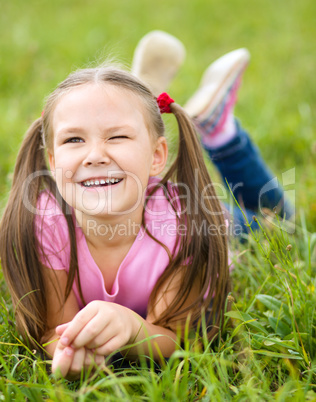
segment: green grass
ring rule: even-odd
[[[72,69],[100,61],[110,53],[129,66],[135,45],[143,34],[153,29],[166,30],[181,39],[187,48],[187,61],[170,87],[170,94],[181,104],[194,92],[204,68],[212,61],[233,48],[248,47],[252,56],[252,61],[245,75],[235,112],[259,146],[265,159],[282,182],[282,173],[295,168],[295,184],[284,189],[294,190],[297,213],[296,232],[290,236],[280,229],[270,233],[261,232],[252,236],[247,244],[235,246],[232,296],[234,300],[231,312],[227,313],[224,330],[216,341],[202,353],[193,345],[178,350],[165,367],[158,371],[146,366],[132,367],[128,370],[111,371],[110,367],[75,382],[54,379],[49,373],[49,364],[22,344],[15,328],[11,302],[0,272],[1,306],[0,325],[0,400],[98,400],[188,400],[267,401],[316,400],[316,298],[315,285],[316,203],[315,176],[316,160],[315,113],[316,101],[314,79],[316,68],[314,47],[316,3],[312,0],[255,0],[247,2],[240,0],[220,1],[213,0],[179,1],[162,0],[158,2],[122,0],[62,1],[17,0],[9,1],[2,0],[0,17],[0,108],[2,120],[0,127],[0,186],[2,207],[6,200],[17,150],[28,125],[41,114],[44,98]],[[167,122],[173,134],[173,120],[168,118]]]
[[[269,233],[264,230],[251,236],[247,245],[238,247],[239,253],[235,255],[233,276],[234,290],[230,297],[234,299],[232,310],[226,313],[223,332],[210,346],[204,339],[205,349],[202,353],[194,342],[177,351],[166,365],[157,371],[153,362],[148,367],[140,364],[124,370],[107,368],[97,370],[92,377],[87,375],[72,383],[62,379],[55,379],[49,372],[50,362],[44,361],[19,340],[12,323],[14,319],[9,299],[4,289],[1,304],[2,313],[0,335],[0,392],[6,400],[40,400],[44,397],[54,401],[65,400],[94,400],[98,399],[115,400],[138,400],[159,401],[163,399],[172,401],[219,400],[235,401],[244,400],[316,400],[316,323],[315,262],[311,257],[315,251],[316,235],[311,236],[305,229],[300,229],[300,240],[288,237],[282,229]]]

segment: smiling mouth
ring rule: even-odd
[[[91,180],[87,180],[80,183],[83,187],[102,187],[115,185],[122,181],[124,179],[120,179],[110,178],[112,179],[107,179]]]

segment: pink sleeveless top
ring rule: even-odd
[[[132,246],[119,267],[111,292],[106,291],[102,274],[91,255],[84,235],[78,224],[75,225],[80,281],[83,295],[86,303],[96,300],[100,300],[118,303],[131,309],[144,317],[146,316],[149,297],[157,281],[169,263],[169,257],[167,251],[155,241],[141,228]],[[70,242],[66,220],[55,198],[47,192],[41,192],[37,207],[40,212],[35,217],[35,228],[38,241],[42,248],[41,255],[43,265],[56,270],[64,270],[68,272],[70,260]],[[160,188],[148,202],[145,213],[146,227],[154,237],[165,245],[172,255],[175,248],[177,228],[176,215]],[[78,287],[74,282],[73,288],[79,307],[83,307],[79,294]],[[151,183],[155,181],[159,179],[151,179]]]

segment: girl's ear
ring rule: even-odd
[[[47,151],[49,163],[50,169],[53,174],[55,173],[55,160],[53,154],[49,151]]]
[[[168,148],[166,139],[164,136],[160,136],[162,137],[159,137],[156,143],[154,148],[153,159],[151,168],[150,172],[150,176],[156,176],[160,174],[163,170],[165,167],[167,161],[168,153]]]

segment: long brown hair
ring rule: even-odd
[[[230,289],[226,224],[224,217],[224,211],[217,197],[204,160],[200,143],[193,124],[190,118],[178,104],[172,103],[170,107],[177,120],[179,132],[179,142],[178,153],[174,162],[156,188],[163,186],[168,199],[174,197],[174,188],[167,185],[170,179],[177,184],[177,191],[180,203],[180,209],[178,213],[178,226],[186,227],[184,236],[180,230],[177,236],[176,246],[179,250],[173,258],[156,284],[151,295],[151,304],[155,301],[161,289],[172,284],[172,278],[176,272],[182,269],[181,282],[178,293],[172,302],[161,316],[157,317],[156,324],[168,327],[172,322],[185,321],[180,316],[190,313],[190,322],[196,325],[201,317],[201,312],[204,312],[208,339],[212,340],[219,330],[222,321],[228,293]],[[183,309],[183,305],[190,293],[192,285],[198,283],[199,297],[190,305]]]
[[[43,116],[34,122],[27,132],[17,158],[10,196],[0,225],[0,253],[4,275],[9,288],[16,311],[17,326],[21,334],[30,341],[33,346],[40,342],[47,329],[47,301],[39,251],[41,247],[36,237],[34,227],[34,215],[25,205],[25,198],[35,209],[41,191],[45,189],[56,196],[68,224],[71,252],[69,271],[64,300],[69,296],[74,280],[77,280],[80,286],[75,233],[73,219],[65,202],[60,195],[54,180],[47,170],[44,146],[51,150],[53,135],[51,124],[52,114],[60,97],[74,88],[89,83],[105,83],[130,91],[142,100],[147,124],[150,132],[155,138],[164,135],[164,125],[154,96],[144,84],[129,73],[113,67],[101,67],[92,69],[84,69],[73,73],[61,83],[47,99]],[[204,162],[201,147],[192,122],[180,106],[174,103],[170,105],[179,125],[179,147],[177,157],[159,184],[164,187],[166,196],[171,202],[173,191],[167,183],[170,179],[187,187],[195,204],[194,214],[189,211],[182,187],[178,186],[181,206],[178,216],[178,224],[185,224],[187,229],[185,236],[177,234],[176,250],[170,250],[170,261],[151,294],[149,306],[151,309],[157,300],[158,292],[167,285],[180,267],[186,266],[179,293],[162,315],[156,319],[156,323],[167,327],[183,313],[182,307],[192,288],[192,284],[198,280],[200,295],[185,311],[190,310],[193,322],[197,322],[202,310],[212,306],[209,316],[212,327],[208,333],[210,339],[217,333],[222,317],[229,288],[228,258],[226,235],[220,230],[225,225],[220,203],[217,198]],[[209,236],[207,231],[210,227],[217,229]],[[33,174],[34,178],[30,182],[28,178]],[[152,190],[151,195],[157,190],[158,186]],[[37,171],[42,174],[34,175]],[[143,221],[145,228],[145,215]]]

